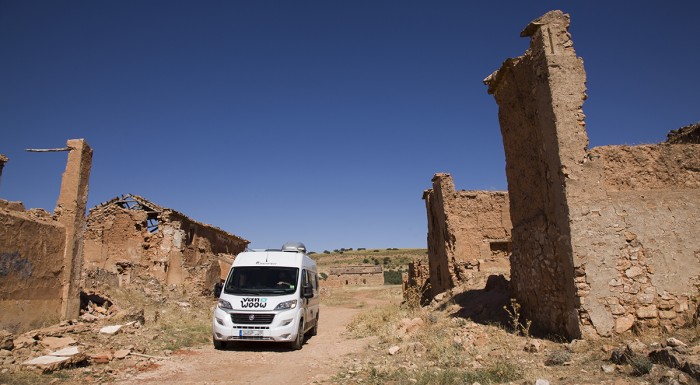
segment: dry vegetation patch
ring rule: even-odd
[[[686,384],[698,384],[691,374],[653,362],[649,357],[650,352],[663,346],[668,336],[631,334],[618,338],[568,342],[558,338],[542,339],[531,337],[522,327],[524,320],[515,326],[504,323],[490,323],[461,317],[463,305],[454,298],[465,298],[460,291],[456,290],[439,302],[423,307],[407,306],[397,292],[390,305],[368,309],[355,317],[347,327],[347,333],[355,338],[378,337],[362,358],[357,358],[334,377],[333,381],[340,384],[499,384],[503,383],[532,384],[539,378],[553,384],[635,384],[641,383]],[[682,340],[695,342],[699,336],[694,328],[677,332]],[[611,362],[615,347],[623,351],[625,362]]]

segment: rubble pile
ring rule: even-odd
[[[187,293],[180,286],[165,286],[151,276],[136,277],[128,289],[110,288],[108,284],[93,281],[90,288],[81,293],[81,308],[79,317],[59,324],[14,335],[4,330],[0,330],[0,383],[16,375],[25,375],[29,372],[39,376],[60,371],[75,379],[91,381],[112,380],[155,368],[172,354],[179,354],[182,348],[206,342],[210,336],[206,331],[215,299]],[[196,330],[197,334],[185,334],[190,330]]]

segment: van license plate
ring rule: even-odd
[[[239,336],[263,336],[263,331],[261,330],[240,330]]]

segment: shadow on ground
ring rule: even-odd
[[[505,309],[506,306],[510,306],[509,281],[502,275],[492,275],[488,277],[485,287],[482,289],[471,289],[457,294],[452,297],[452,301],[443,304],[438,308],[443,311],[453,303],[459,305],[460,308],[455,312],[450,316],[464,318],[480,324],[502,326],[506,328],[510,327],[511,323],[508,313]]]

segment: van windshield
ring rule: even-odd
[[[254,266],[252,267],[236,267],[231,270],[223,291],[228,294],[259,295],[285,295],[295,293],[298,286],[298,268],[265,266],[263,267]]]

